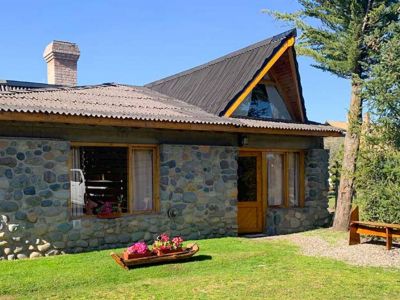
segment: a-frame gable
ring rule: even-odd
[[[297,65],[294,54],[290,59],[290,54],[293,50],[296,33],[294,29],[229,54],[205,64],[151,83],[147,84],[146,87],[197,106],[208,112],[216,115],[229,117],[259,82],[264,78],[267,73],[271,73],[271,79],[275,69],[276,77],[289,76],[280,71],[279,66],[292,73],[291,80],[280,80],[283,97],[287,103],[288,109],[291,113],[294,121],[303,122],[307,120],[301,93],[300,81],[297,70]],[[294,88],[296,96],[291,95]],[[287,67],[285,62],[289,62]]]
[[[244,101],[258,84],[263,82],[267,76],[274,85],[282,98],[291,116],[293,121],[306,122],[304,103],[301,92],[300,81],[294,47],[295,39],[291,36],[280,48],[259,72],[238,97],[229,105],[224,113],[224,116],[228,117],[232,116],[237,109]]]

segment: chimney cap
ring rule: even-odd
[[[80,52],[79,48],[77,44],[65,41],[61,41],[55,40],[46,46],[46,47],[43,54],[44,59],[48,62],[55,58],[57,56],[64,58],[62,59],[73,60],[78,60],[79,56],[80,56]]]

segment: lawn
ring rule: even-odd
[[[45,258],[34,260],[8,261],[0,262],[0,299],[86,299],[90,298],[125,299],[269,299],[398,299],[400,292],[400,271],[392,269],[357,267],[329,259],[302,256],[296,247],[283,241],[252,240],[241,238],[224,238],[198,241],[201,250],[194,261],[183,263],[144,267],[127,271],[117,266],[109,256],[109,251],[105,251]]]

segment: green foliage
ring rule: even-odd
[[[369,220],[393,223],[400,223],[400,23],[392,24],[389,32],[392,38],[379,45],[380,52],[376,57],[376,64],[370,68],[371,78],[365,82],[364,95],[371,113],[371,123],[365,132],[364,142],[357,165],[357,201],[363,209],[363,217]]]
[[[335,148],[331,148],[330,150],[329,169],[329,174],[330,184],[333,190],[335,199],[335,203],[336,203],[338,194],[338,190],[339,186],[341,173],[343,157],[343,143],[339,143],[341,144]]]
[[[356,178],[357,192],[357,196],[355,202],[361,207],[361,217],[366,220],[400,224],[400,151],[386,146],[382,148],[377,145],[371,145],[361,149],[357,165],[357,174]]]
[[[380,138],[382,143],[391,142],[395,147],[400,148],[400,21],[390,27],[389,33],[393,37],[389,40],[379,45],[379,54],[375,57],[376,63],[371,67],[370,78],[364,84],[364,97],[367,101],[368,106],[371,113],[373,123],[380,128],[380,134],[374,136]]]

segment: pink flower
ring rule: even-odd
[[[170,238],[169,237],[166,233],[164,233],[160,235],[160,240],[163,242],[168,242]]]
[[[103,214],[111,214],[113,212],[112,203],[108,201],[106,201],[101,208],[101,209],[100,213]]]
[[[138,242],[134,244],[127,248],[127,252],[130,254],[143,254],[149,251],[147,244],[143,242]]]
[[[175,248],[179,248],[182,247],[183,240],[182,237],[178,236],[176,238],[175,236],[172,240],[172,242]]]

